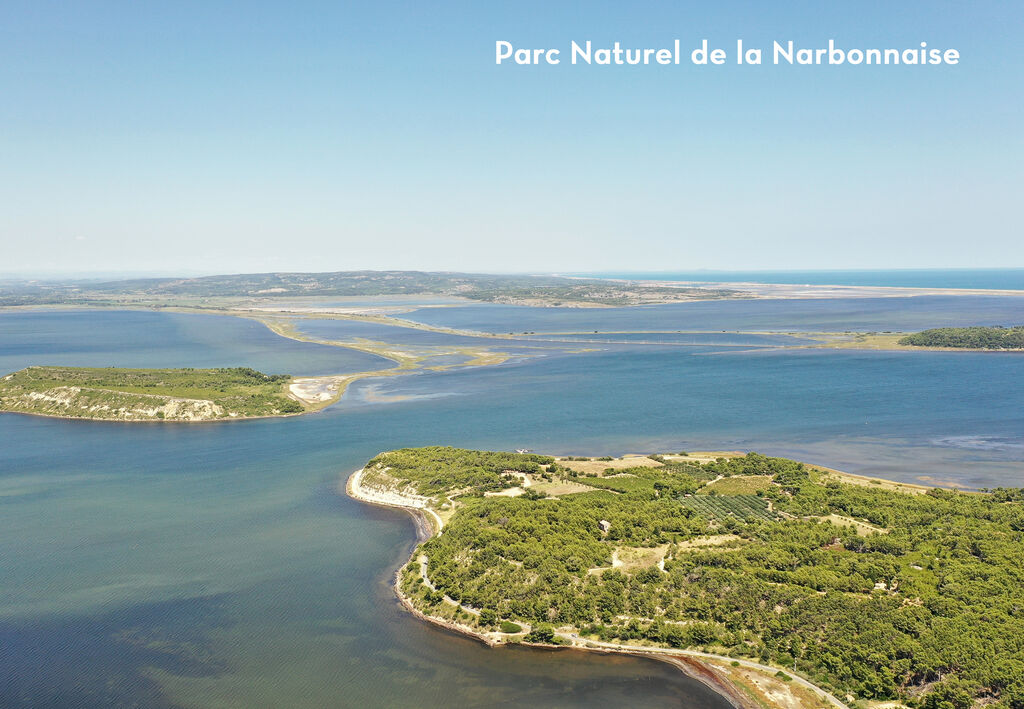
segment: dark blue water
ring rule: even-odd
[[[929,288],[1012,290],[1024,290],[1024,268],[1004,269],[917,269],[883,270],[765,271],[701,271],[580,273],[575,275],[603,278],[703,282],[713,283],[740,282],[775,284]]]
[[[601,351],[436,375],[384,380],[375,385],[378,393],[402,403],[384,405],[465,422],[456,441],[479,430],[505,431],[510,447],[525,447],[565,454],[615,454],[661,450],[755,450],[796,457],[845,470],[919,483],[925,477],[973,486],[1024,485],[1024,389],[1021,384],[1024,357],[1016,353],[883,352],[819,350],[745,350],[734,352],[705,348],[611,346]],[[358,386],[342,408],[358,406]]]
[[[390,360],[368,353],[294,341],[279,337],[257,321],[227,316],[135,311],[41,311],[0,312],[0,372],[9,372],[31,365],[54,365],[140,367],[210,367],[249,366],[265,372],[310,375],[373,370],[395,366]]]
[[[777,299],[704,301],[628,308],[544,308],[487,304],[417,310],[401,317],[427,324],[487,332],[573,332],[648,330],[689,330],[712,331],[733,330],[799,332],[887,331],[908,331],[947,326],[1024,324],[1024,299],[1011,296],[919,296],[893,298]]]
[[[306,417],[184,426],[138,426],[0,415],[0,662],[0,706],[481,706],[510,705],[724,709],[724,703],[668,666],[639,659],[491,649],[418,623],[397,608],[389,589],[390,573],[409,553],[413,526],[403,514],[362,506],[337,493],[340,479],[381,450],[410,445],[447,444],[507,450],[523,446],[554,453],[611,454],[659,450],[753,448],[841,468],[913,481],[923,477],[975,486],[1024,483],[1024,357],[1009,353],[862,352],[818,350],[728,351],[713,347],[610,345],[583,354],[559,352],[497,366],[363,381],[337,406]],[[252,366],[276,362],[280,371],[306,372],[333,365],[319,346],[285,340],[224,318],[147,314],[150,339],[122,355],[134,365],[176,363],[184,356],[214,363],[235,350]],[[92,364],[115,353],[138,324],[138,313],[20,313],[16,329],[0,315],[0,360],[13,369],[48,357],[66,364]]]
[[[416,408],[409,417],[366,405],[336,408],[308,417],[187,426],[135,426],[0,414],[0,668],[0,706],[104,707],[121,706],[425,707],[527,705],[555,707],[681,706],[726,709],[725,701],[665,664],[633,658],[586,656],[570,652],[496,651],[421,623],[397,608],[389,578],[411,549],[414,528],[405,514],[357,504],[337,492],[341,479],[383,448],[459,437],[460,423]],[[236,328],[219,317],[182,327],[178,316],[154,315],[146,322],[147,346],[131,344],[122,361],[134,364],[180,364],[179,357],[215,364],[228,350],[246,354],[246,363],[302,373],[350,359],[351,353],[339,349],[336,362],[324,360],[323,347],[277,338],[266,352],[263,329]],[[0,359],[15,368],[48,356],[67,364],[93,364],[114,352],[139,325],[139,313],[77,313],[63,320],[65,336],[77,338],[63,352],[45,332],[54,332],[55,313],[20,315],[0,332]],[[467,435],[500,444],[488,425]]]

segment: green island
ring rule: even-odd
[[[694,659],[716,668],[750,706],[778,705],[777,691],[790,691],[789,706],[907,706],[925,709],[968,709],[986,704],[1024,708],[1024,490],[1015,489],[964,492],[858,477],[781,458],[735,453],[695,453],[591,459],[488,452],[432,447],[381,453],[348,480],[348,494],[365,502],[403,507],[421,515],[431,530],[396,576],[396,587],[405,605],[423,617],[496,644],[524,642],[606,651],[649,652]]]
[[[901,345],[927,347],[960,348],[994,350],[1017,350],[1024,349],[1024,326],[1006,327],[977,327],[947,328],[939,328],[926,330],[903,337],[897,343]]]
[[[200,421],[240,419],[301,414],[333,401],[335,397],[306,394],[302,387],[308,380],[298,380],[284,374],[265,374],[247,367],[208,369],[141,369],[34,366],[0,377],[0,411],[62,417],[126,421]]]

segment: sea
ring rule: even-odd
[[[644,658],[598,655],[571,650],[494,649],[419,621],[399,608],[389,583],[414,546],[414,524],[405,513],[357,504],[340,490],[345,478],[380,450],[431,444],[582,455],[691,450],[757,450],[859,473],[921,483],[975,488],[1024,485],[1024,355],[1012,353],[869,351],[785,348],[809,332],[903,330],[947,324],[1019,324],[1024,300],[993,296],[689,303],[628,309],[546,309],[483,304],[433,303],[412,306],[400,317],[483,333],[533,332],[531,343],[332,321],[299,323],[324,340],[363,337],[405,344],[506,347],[513,356],[502,365],[451,369],[359,381],[334,407],[304,417],[195,424],[124,424],[0,415],[0,707],[680,707],[726,709],[726,700],[667,664]],[[303,375],[382,369],[391,362],[367,353],[281,338],[254,321],[226,316],[132,311],[39,310],[0,313],[0,374],[34,364],[106,366],[242,366]]]

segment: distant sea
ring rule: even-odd
[[[1013,290],[1024,290],[1024,268],[1004,269],[916,269],[894,270],[734,271],[714,271],[710,270],[654,272],[638,272],[634,271],[577,273],[571,275],[602,278],[705,282],[711,283],[746,282],[773,284],[935,288]]]

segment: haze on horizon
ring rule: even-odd
[[[17,0],[0,7],[0,191],[3,274],[116,274],[179,275],[372,269],[516,272],[1024,267],[1018,202],[1024,187],[1022,61],[1016,40],[1024,9],[1001,1],[822,4],[808,0],[785,4],[651,2],[638,9],[614,2],[489,4],[382,2],[370,4],[182,3],[160,7],[122,1],[78,5]],[[577,67],[573,70],[493,65],[496,38],[527,46],[567,45],[571,38],[659,47],[675,38],[729,47],[740,37],[751,47],[782,38],[817,47],[831,38],[846,46],[912,46],[921,41],[958,49],[964,59],[956,67]]]

